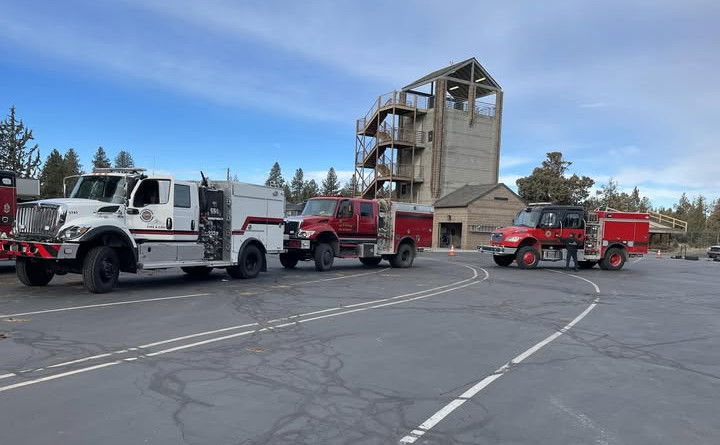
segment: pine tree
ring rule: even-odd
[[[707,219],[707,229],[713,232],[720,232],[720,199],[717,199],[712,206],[712,210],[710,214]]]
[[[119,152],[114,161],[115,168],[131,168],[135,167],[134,161],[131,155],[128,151],[122,151]]]
[[[326,177],[322,183],[322,194],[326,196],[337,195],[340,190],[340,185],[338,181],[337,175],[333,167],[331,167],[328,172]]]
[[[297,203],[302,202],[304,186],[305,186],[304,175],[302,168],[297,168],[294,176],[291,181],[290,186],[291,196],[289,197],[289,201]]]
[[[580,204],[588,198],[590,189],[594,184],[594,180],[585,176],[580,177],[574,174],[568,178],[565,174],[572,162],[564,160],[561,152],[549,152],[546,159],[542,163],[541,167],[535,168],[530,176],[521,178],[516,181],[519,194],[526,202],[551,202],[555,204]]]
[[[99,146],[93,158],[92,163],[93,169],[106,168],[111,168],[111,163],[105,151],[102,146]]]
[[[77,153],[73,148],[69,148],[65,154],[63,160],[64,173],[66,177],[67,176],[79,175],[83,173],[82,165],[80,164],[79,159]]]
[[[303,188],[301,201],[299,202],[305,201],[311,198],[313,198],[319,195],[319,189],[318,185],[313,178],[305,183]]]
[[[38,145],[28,146],[28,143],[33,140],[32,130],[25,127],[23,121],[17,118],[15,113],[16,111],[14,105],[9,109],[9,115],[0,124],[0,169],[13,171],[22,177],[35,178],[38,174],[41,163]]]
[[[343,196],[348,197],[354,197],[358,192],[358,184],[357,179],[354,173],[348,182],[344,185],[340,192]]]
[[[64,165],[64,161],[63,157],[57,149],[53,149],[47,158],[44,164],[40,175],[41,189],[41,198],[51,198],[63,196],[63,181],[65,176]]]
[[[265,186],[271,186],[281,188],[286,184],[282,176],[281,169],[279,163],[275,162],[270,171],[267,179],[265,182]],[[286,194],[286,199],[290,199],[290,194]]]

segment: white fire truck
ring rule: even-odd
[[[120,271],[127,272],[178,267],[190,275],[207,275],[215,268],[225,268],[232,278],[253,278],[266,269],[266,253],[282,253],[285,198],[281,189],[237,182],[217,181],[179,181],[167,176],[147,176],[144,169],[96,169],[93,173],[77,177],[68,198],[50,199],[18,204],[16,219],[10,235],[0,238],[0,249],[15,259],[18,279],[27,286],[42,286],[48,284],[55,274],[82,273],[85,287],[93,293],[109,292],[115,285]]]

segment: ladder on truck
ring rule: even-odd
[[[583,254],[586,259],[599,259],[600,251],[601,233],[600,235],[601,229],[599,219],[597,213],[593,212],[588,212],[588,218],[585,222],[585,234]]]

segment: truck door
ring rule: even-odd
[[[136,239],[143,239],[159,241],[173,241],[174,224],[171,194],[172,180],[168,178],[148,178],[140,181],[135,188],[130,197],[130,205],[127,210],[127,226]]]
[[[552,209],[550,210],[546,210],[542,213],[538,227],[541,231],[538,235],[541,244],[554,245],[558,245],[562,244],[559,238],[561,234],[560,223],[560,211]]]
[[[584,217],[583,212],[576,210],[568,210],[562,220],[561,238],[569,238],[572,233],[582,247],[584,236]]]
[[[377,233],[377,215],[375,215],[374,207],[372,202],[359,201],[358,205],[360,210],[356,209],[358,221],[357,234],[362,235],[371,236],[375,237]]]
[[[5,233],[9,233],[11,229],[15,216],[16,208],[16,200],[15,175],[10,172],[0,171],[0,232]]]
[[[178,183],[176,182],[173,187],[173,211],[174,215],[173,222],[174,226],[173,231],[173,239],[177,241],[196,241],[198,236],[198,219],[199,213],[198,192],[197,185],[192,183]]]
[[[341,200],[336,214],[337,224],[336,232],[340,235],[354,235],[357,231],[357,221],[353,207],[353,200],[348,199]]]

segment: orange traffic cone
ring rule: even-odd
[[[454,245],[451,245],[450,251],[449,251],[448,255],[451,256],[451,257],[456,255],[454,249]]]
[[[662,258],[662,255],[660,250],[658,250],[656,254],[656,258]]]

